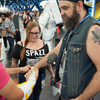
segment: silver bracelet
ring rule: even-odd
[[[21,68],[21,72],[19,73],[22,73],[22,66]]]

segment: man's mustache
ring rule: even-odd
[[[63,20],[65,20],[65,18],[68,19],[68,17],[65,13],[64,15],[62,15]]]

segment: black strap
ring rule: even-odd
[[[21,45],[23,48],[23,42],[21,40]]]
[[[45,45],[44,41],[43,40],[43,45]]]

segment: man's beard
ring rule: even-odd
[[[75,5],[72,16],[70,17],[69,18],[66,14],[62,15],[63,21],[66,29],[68,30],[69,29],[73,29],[78,23],[80,16],[81,15],[77,12],[76,7]]]

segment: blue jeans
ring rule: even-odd
[[[14,46],[14,38],[10,37],[7,37],[7,39],[9,43],[9,44],[8,56],[11,56],[12,54],[12,53]]]
[[[32,93],[28,99],[29,100],[39,100],[39,97],[42,90],[41,85],[41,83],[42,79],[40,74],[39,76],[36,83],[35,87],[33,88],[33,92]],[[26,81],[24,75],[23,74],[19,74],[19,83],[25,82]]]

